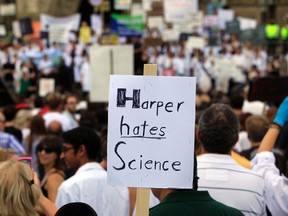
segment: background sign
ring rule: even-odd
[[[141,16],[133,16],[121,14],[112,14],[111,17],[111,31],[114,33],[118,34],[119,36],[130,37],[142,37],[143,29],[143,17]]]
[[[193,177],[194,149],[195,100],[196,86],[196,81],[195,77],[188,77],[122,76],[110,76],[109,103],[108,142],[108,184],[115,186],[150,187],[192,188]]]

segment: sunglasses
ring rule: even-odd
[[[47,148],[43,147],[41,147],[37,149],[37,152],[42,152],[43,151],[48,154],[56,151],[53,151],[55,150],[45,147]]]

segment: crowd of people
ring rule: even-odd
[[[24,44],[18,41],[12,45],[0,50],[0,58],[1,78],[6,88],[19,96],[19,103],[4,105],[0,113],[0,205],[0,216],[21,215],[60,215],[61,209],[71,203],[78,202],[87,203],[99,216],[135,216],[135,188],[107,186],[107,124],[108,114],[105,106],[94,110],[89,108],[89,92],[91,86],[89,48],[98,41],[80,39],[74,34],[69,43],[62,45],[54,43],[49,46],[41,41]],[[185,41],[164,43],[159,46],[149,46],[140,39],[126,40],[134,46],[134,70],[136,75],[141,75],[145,63],[158,64],[158,76],[193,76],[197,77],[195,156],[191,151],[191,157],[195,157],[193,186],[189,189],[160,188],[151,189],[150,204],[150,215],[157,216],[168,215],[274,215],[279,216],[288,214],[288,163],[287,133],[288,125],[288,97],[280,104],[261,104],[256,113],[244,108],[244,103],[248,103],[247,96],[249,82],[261,77],[278,77],[282,76],[281,61],[283,56],[270,56],[262,45],[255,46],[249,42],[242,43],[235,35],[222,34],[220,43],[213,47],[206,46],[202,49],[188,49]],[[44,97],[38,96],[40,78],[53,78],[56,83],[55,91],[49,93]],[[29,155],[32,159],[32,171],[23,164],[18,162],[17,158]]]

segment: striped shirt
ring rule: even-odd
[[[5,149],[11,149],[19,156],[23,156],[21,155],[25,154],[25,150],[24,148],[14,136],[4,132],[0,131],[0,147],[1,147]]]
[[[230,206],[240,210],[245,216],[266,215],[266,203],[264,197],[264,182],[261,176],[237,164],[230,155],[216,154],[203,154],[197,158],[198,166],[199,186],[199,190],[208,190],[209,194],[216,200]]]

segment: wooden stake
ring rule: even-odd
[[[136,216],[149,216],[149,211],[150,193],[150,188],[137,188],[136,203]],[[144,76],[157,76],[157,64],[144,64]]]

